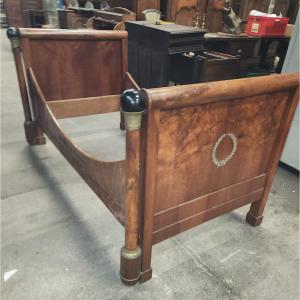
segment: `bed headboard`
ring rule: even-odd
[[[44,94],[47,101],[98,96],[105,95],[120,94],[125,88],[124,81],[128,66],[127,59],[127,32],[117,31],[66,30],[56,29],[24,29],[19,29],[21,41],[21,47],[26,68],[32,68]]]
[[[203,222],[247,204],[260,200],[268,193],[298,100],[299,74],[287,74],[200,84],[145,90],[148,106],[145,197],[145,214],[150,214],[149,219],[153,219],[152,229],[146,228],[153,236],[153,244]]]

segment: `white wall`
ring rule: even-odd
[[[281,161],[293,167],[299,171],[299,133],[300,119],[299,104],[292,124],[286,144],[281,159]],[[286,58],[284,64],[283,68],[282,73],[299,72],[299,14],[298,12],[295,29],[293,35],[291,39]]]

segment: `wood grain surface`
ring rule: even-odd
[[[47,101],[80,98],[119,94],[124,90],[125,78],[125,74],[127,71],[127,33],[110,31],[104,32],[84,30],[57,30],[21,29],[21,45],[24,55],[24,61],[27,68],[32,68]]]
[[[152,245],[188,229],[245,205],[253,203],[246,221],[257,226],[261,221],[270,188],[299,98],[299,74],[286,74],[247,79],[242,79],[190,85],[143,90],[146,97],[148,110],[147,123],[145,179],[145,197],[142,240],[143,254],[141,282],[151,279],[151,259]],[[223,166],[219,167],[214,164],[212,157],[213,149],[217,158],[222,161],[231,153],[234,144],[227,136],[214,148],[220,137],[229,132],[236,137],[236,151],[230,160]]]
[[[268,160],[274,145],[288,97],[288,91],[274,94],[252,97],[203,105],[195,107],[162,111],[160,119],[158,142],[157,182],[155,200],[155,212],[160,211],[234,184],[266,173]],[[217,140],[225,133],[234,133],[238,141],[236,153],[228,164],[220,168],[216,167],[212,161],[212,149]],[[218,148],[217,157],[222,160],[231,152],[232,143],[229,138],[223,141]]]

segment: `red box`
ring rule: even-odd
[[[285,32],[289,19],[287,18],[275,17],[277,18],[258,16],[248,16],[248,21],[247,25],[246,30],[247,35],[264,37],[262,36],[284,36]]]

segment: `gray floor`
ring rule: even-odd
[[[262,299],[279,300],[298,299],[299,272],[298,237],[298,177],[282,169],[278,170],[266,210],[264,222],[260,227],[254,228],[246,224],[244,220],[248,207],[243,208],[206,223],[155,246],[153,253],[153,279],[147,283],[128,288],[121,284],[118,276],[119,264],[119,251],[124,242],[124,233],[122,228],[97,198],[62,157],[49,141],[47,145],[31,148],[25,143],[22,126],[23,118],[13,59],[7,40],[2,36],[2,194],[2,229],[1,282],[3,299],[56,299],[215,299]],[[81,118],[62,123],[74,139],[83,146],[90,145],[88,150],[94,153],[109,146],[113,146],[114,152],[97,152],[101,156],[115,157],[122,154],[124,146],[122,134],[118,129],[118,114],[103,117]],[[4,273],[17,270],[8,280],[4,281]]]

